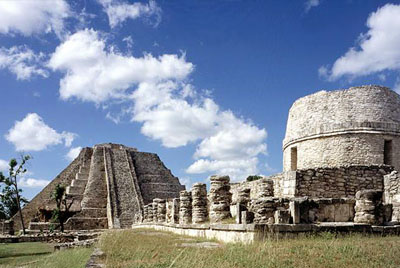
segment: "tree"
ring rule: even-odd
[[[60,184],[57,184],[52,194],[52,198],[56,201],[56,207],[53,211],[52,219],[57,222],[58,222],[60,226],[61,232],[64,232],[64,224],[65,222],[68,218],[69,214],[69,210],[73,203],[73,198],[69,204],[68,204],[66,196],[66,187]]]
[[[247,177],[246,180],[248,182],[254,181],[257,180],[261,179],[264,177],[257,175],[251,175]]]
[[[25,168],[26,162],[32,158],[28,155],[21,155],[20,163],[14,158],[10,160],[9,165],[9,174],[7,178],[1,171],[0,174],[0,183],[4,184],[1,195],[1,200],[3,207],[3,212],[6,216],[10,217],[19,212],[23,234],[25,234],[25,226],[22,213],[21,203],[27,203],[27,200],[21,196],[22,190],[18,188],[18,184],[17,179],[27,172],[27,169]]]

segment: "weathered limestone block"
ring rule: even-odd
[[[231,217],[230,206],[232,195],[230,192],[230,187],[229,183],[230,179],[229,176],[211,176],[210,180],[211,184],[209,196],[210,204],[211,202],[210,209],[210,221],[213,223],[220,222],[224,219]]]
[[[173,203],[172,199],[168,199],[166,202],[166,223],[172,223],[172,209]]]
[[[192,193],[185,190],[180,192],[180,203],[179,224],[191,224],[192,222],[192,201],[191,194]]]
[[[176,224],[180,223],[179,222],[180,204],[180,200],[179,198],[175,198],[173,199],[172,200],[172,209],[171,214],[172,218],[171,219],[171,223]]]
[[[150,222],[156,223],[158,220],[157,214],[158,210],[158,201],[157,199],[153,199],[152,206],[152,221]]]
[[[206,184],[202,183],[195,183],[194,185],[193,183],[191,194],[192,192],[192,222],[195,224],[202,223],[206,222],[208,218],[207,203],[207,195]]]
[[[382,201],[382,191],[372,190],[361,190],[356,193],[355,217],[354,220],[355,223],[378,224],[382,223],[383,220],[381,216],[382,214],[380,210]]]
[[[14,221],[12,220],[0,220],[0,234],[7,235],[14,235]]]
[[[250,188],[243,187],[239,189],[236,207],[236,223],[238,224],[245,223],[243,224],[250,223],[251,223],[252,217],[251,217],[248,206],[250,201],[250,192],[251,192]]]
[[[275,196],[274,195],[274,185],[273,180],[264,178],[260,180],[259,185],[259,193],[258,198],[262,198]]]
[[[265,197],[267,198],[262,198],[254,200],[253,199],[252,206],[252,210],[254,213],[254,223],[261,224],[272,224],[275,222],[274,215],[277,206],[273,198],[269,197]]]
[[[166,219],[166,200],[164,199],[158,199],[157,202],[157,222],[160,223],[165,223]]]
[[[147,222],[148,218],[148,206],[146,205],[144,205],[143,210],[143,218],[142,222]]]
[[[238,198],[237,203],[247,206],[250,200],[250,188],[242,187],[244,188],[239,189],[238,194]]]

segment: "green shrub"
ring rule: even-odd
[[[254,181],[257,180],[261,179],[264,177],[257,175],[251,175],[247,177],[246,180],[248,182]]]

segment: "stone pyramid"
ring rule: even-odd
[[[50,196],[57,184],[61,184],[67,187],[66,192],[67,202],[72,204],[69,217],[64,228],[72,230],[82,230],[116,228],[130,228],[133,222],[140,220],[143,215],[143,206],[151,202],[155,198],[169,199],[179,197],[179,192],[185,189],[155,153],[138,152],[137,149],[118,144],[97,144],[92,148],[87,147],[82,150],[77,158],[52,181],[28,204],[23,209],[24,220],[31,230],[48,229],[52,211],[57,206]],[[14,217],[15,229],[21,228],[18,214]]]

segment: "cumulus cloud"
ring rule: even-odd
[[[109,24],[111,28],[113,28],[122,23],[128,19],[136,19],[142,17],[146,18],[148,21],[156,27],[161,21],[161,9],[155,1],[151,0],[146,4],[138,2],[131,4],[126,3],[121,1],[111,0],[97,0],[103,6],[104,10],[107,14],[109,19]]]
[[[44,123],[43,119],[36,113],[28,113],[24,119],[20,121],[16,121],[14,125],[8,132],[5,136],[6,140],[14,144],[17,151],[40,151],[45,149],[50,146],[60,144],[64,142],[65,146],[71,146],[72,141],[77,136],[74,133],[66,132],[59,133],[55,130]]]
[[[306,13],[310,11],[311,8],[316,7],[320,5],[320,0],[307,0],[305,3],[305,11]]]
[[[348,76],[351,78],[373,74],[389,70],[400,70],[400,5],[387,4],[376,11],[370,14],[366,24],[369,29],[367,33],[361,34],[358,40],[358,45],[349,49],[345,54],[336,60],[331,68],[324,66],[319,69],[320,75],[332,81],[344,76]]]
[[[7,161],[0,159],[0,172],[5,172],[9,170],[9,165]]]
[[[235,179],[243,179],[245,175],[258,173],[258,155],[266,153],[266,131],[257,127],[251,122],[235,115],[232,111],[220,109],[213,99],[206,94],[199,94],[189,82],[189,76],[194,69],[194,65],[186,60],[184,56],[172,55],[163,55],[156,58],[150,54],[138,58],[128,55],[123,55],[115,52],[97,32],[92,30],[83,30],[67,38],[65,42],[58,47],[50,59],[49,66],[55,70],[66,72],[60,83],[60,94],[62,99],[76,98],[83,101],[90,101],[95,103],[108,105],[114,101],[123,102],[131,106],[115,116],[108,112],[106,117],[118,123],[123,115],[131,115],[131,120],[142,123],[141,132],[146,136],[159,141],[166,147],[173,148],[197,143],[197,147],[194,157],[196,162],[187,169],[187,173],[198,174],[210,172],[231,175]]]
[[[4,47],[0,48],[0,69],[8,69],[12,73],[16,75],[18,80],[25,80],[29,79],[33,76],[37,76],[48,77],[48,73],[45,69],[41,67],[45,56],[43,53],[35,54],[32,50],[25,46],[14,46],[8,49]]]
[[[66,100],[74,97],[81,100],[99,103],[106,101],[113,98],[126,98],[125,91],[132,86],[145,81],[152,81],[156,82],[169,79],[180,79],[186,77],[193,69],[193,65],[185,61],[184,55],[180,56],[174,55],[163,55],[157,58],[147,54],[142,57],[138,58],[131,56],[125,56],[114,51],[112,47],[106,48],[106,44],[105,40],[101,38],[98,32],[86,29],[78,32],[70,36],[65,42],[61,44],[51,56],[48,66],[54,70],[59,70],[67,73],[60,82],[60,95],[62,99]]]
[[[48,180],[37,179],[31,178],[21,178],[18,182],[19,187],[32,188],[42,188],[46,186],[46,185],[50,183],[50,181]]]
[[[38,1],[26,0],[17,0],[15,1],[0,1],[0,33],[7,34],[18,33],[27,36],[38,33],[39,34],[45,32],[47,33],[52,31],[59,35],[64,31],[64,19],[70,15],[70,11],[69,6],[65,0],[42,0]]]
[[[73,149],[72,147],[66,155],[66,158],[71,161],[73,161],[77,156],[78,158],[78,156],[82,149],[82,147],[73,147]]]

